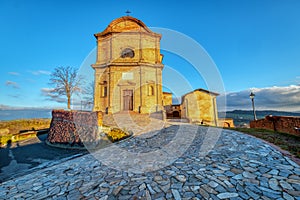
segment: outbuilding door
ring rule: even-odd
[[[123,110],[127,111],[129,110],[133,110],[133,90],[123,90]]]

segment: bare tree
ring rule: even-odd
[[[79,77],[77,73],[77,69],[74,68],[69,66],[65,67],[61,66],[54,69],[54,71],[50,76],[50,84],[55,86],[54,87],[54,88],[51,92],[58,95],[66,95],[67,99],[67,103],[68,109],[70,109],[72,93],[79,92],[81,91],[80,87],[82,83],[83,79]]]
[[[93,105],[94,97],[94,81],[92,81],[84,88],[84,92],[85,96],[84,95],[85,102],[85,106],[88,106]]]

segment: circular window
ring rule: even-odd
[[[124,58],[133,58],[134,56],[134,51],[132,49],[128,48],[127,48],[123,50],[121,54],[121,57]]]

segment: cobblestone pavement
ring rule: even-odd
[[[105,156],[114,151],[104,149],[45,169],[0,184],[0,199],[45,199],[117,199],[222,199],[300,199],[300,167],[295,163],[270,146],[261,141],[238,132],[227,130],[216,132],[214,128],[210,133],[206,127],[198,127],[191,125],[172,125],[160,131],[149,134],[148,137],[134,137],[107,148],[115,151],[111,161],[115,162],[107,166],[105,161],[95,159],[103,152]],[[166,166],[161,165],[161,168],[155,168],[155,162],[140,171],[131,170],[131,163],[139,165],[133,157],[122,155],[126,158],[121,159],[118,151],[130,152],[136,155],[143,155],[155,150],[157,152],[165,148],[170,149],[174,143],[181,144],[180,148],[174,149],[170,156],[177,154],[177,158],[171,159],[166,162]],[[213,144],[212,149],[204,154],[202,151],[207,144]],[[116,163],[123,167],[119,171]],[[151,157],[156,161],[162,158]],[[214,138],[216,143],[210,143]],[[154,171],[149,170],[152,165]]]

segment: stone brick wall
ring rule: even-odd
[[[300,136],[300,117],[279,116],[267,116],[263,119],[252,121],[250,123],[250,128],[259,128],[281,132],[290,133],[290,134]]]
[[[76,145],[83,146],[83,143],[92,143],[98,140],[99,138],[98,130],[98,126],[102,126],[102,112],[92,112],[74,111],[56,110],[52,110],[52,119],[48,136],[46,141],[52,144],[65,144],[73,146]]]

